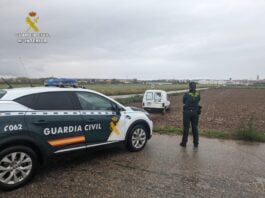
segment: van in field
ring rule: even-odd
[[[143,99],[142,105],[143,107],[146,111],[157,110],[162,112],[163,115],[168,109],[169,109],[170,105],[169,97],[167,93],[165,91],[161,90],[146,90],[144,94]]]

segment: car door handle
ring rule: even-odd
[[[36,125],[48,124],[48,122],[44,120],[39,120],[34,122],[32,123]]]
[[[95,119],[91,118],[87,120],[90,121],[88,122],[95,121]]]

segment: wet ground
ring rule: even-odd
[[[0,192],[0,197],[168,197],[265,197],[265,143],[251,143],[238,141],[201,138],[201,143],[198,149],[194,149],[190,142],[185,150],[178,145],[180,136],[154,135],[143,151],[136,153],[130,153],[121,147],[93,152],[83,152],[69,156],[59,157],[39,173],[30,184],[12,192]]]

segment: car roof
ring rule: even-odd
[[[20,97],[32,94],[47,92],[51,92],[68,91],[82,91],[96,93],[100,95],[104,95],[95,91],[87,89],[79,88],[68,88],[50,87],[24,87],[26,88],[21,88],[3,89],[7,92],[6,93],[0,100],[14,100]]]

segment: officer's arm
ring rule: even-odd
[[[183,103],[184,105],[187,99],[187,93],[185,93],[183,97]]]
[[[200,93],[201,92],[197,92],[199,93],[198,97],[198,101],[200,101],[201,98]]]

